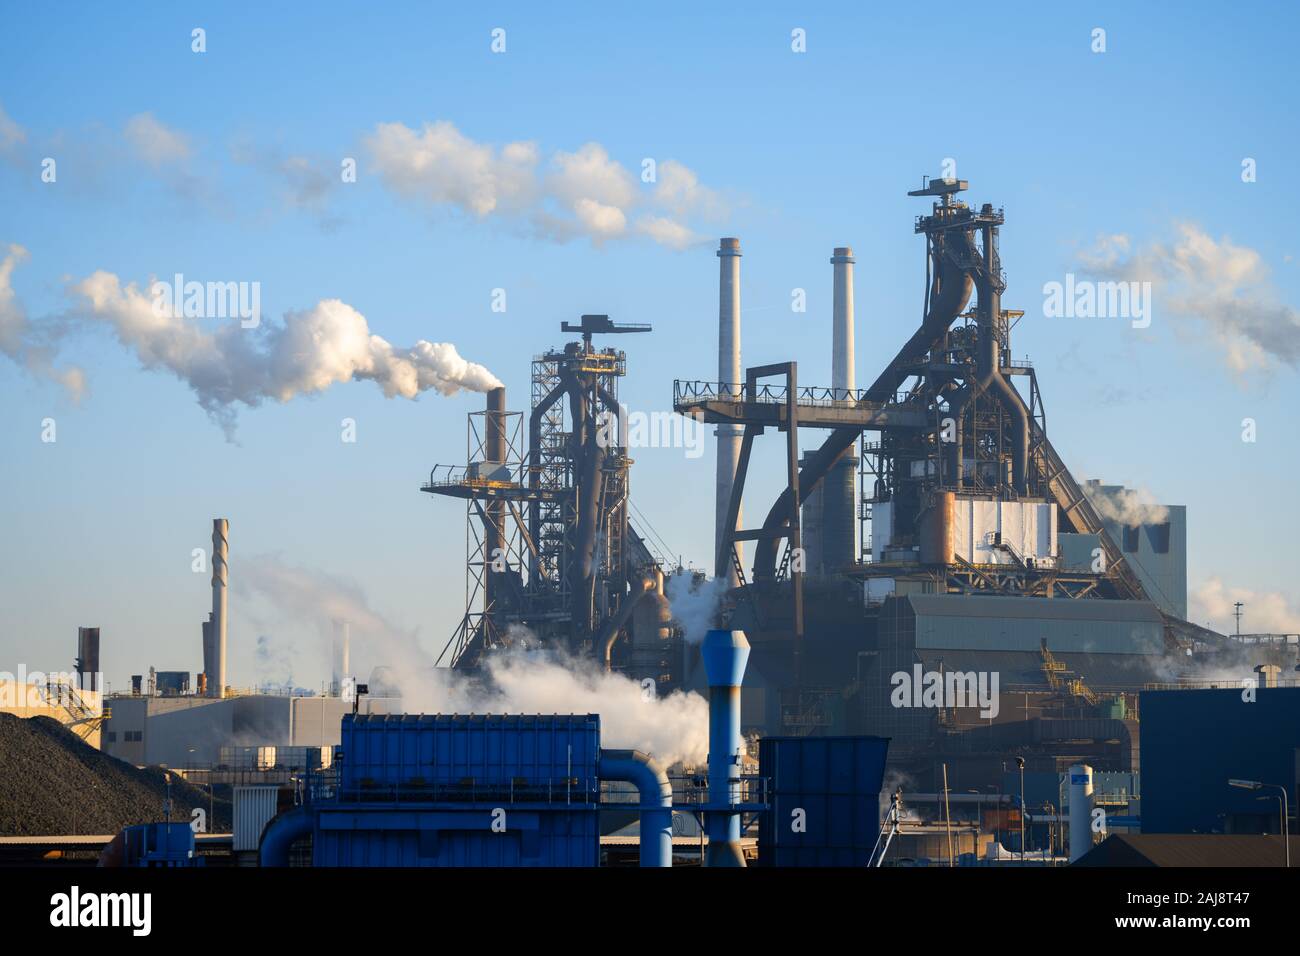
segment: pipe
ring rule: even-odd
[[[208,696],[219,698],[224,697],[227,681],[227,632],[228,550],[229,524],[228,519],[218,518],[213,520],[212,545],[212,641],[215,651],[216,672],[208,687]]]
[[[722,238],[716,254],[720,261],[719,314],[719,384],[739,387],[742,381],[741,358],[741,343],[740,240],[736,238]],[[715,541],[713,554],[717,555],[722,545],[731,496],[739,461],[743,430],[741,426],[722,424],[716,430],[718,446],[715,505]],[[729,587],[739,586],[739,579],[734,567],[729,566],[727,578]],[[743,525],[743,511],[737,511],[736,527]],[[736,547],[743,563],[743,545],[737,543]]]
[[[313,816],[306,806],[300,805],[273,818],[264,828],[259,845],[259,866],[264,867],[287,867],[289,863],[289,851],[292,844],[302,837],[311,833],[313,829]]]
[[[740,773],[744,743],[740,731],[741,705],[741,686],[751,648],[742,630],[711,629],[700,646],[709,687],[709,706],[710,710],[708,772],[709,809],[707,815],[708,846],[706,865],[712,867],[742,867],[746,865],[740,843],[740,814],[729,809],[741,800]]]
[[[647,576],[641,581],[642,589],[628,594],[616,615],[609,619],[593,645],[602,653],[606,671],[612,670],[612,650],[620,630],[631,616],[634,609],[645,596],[656,592],[656,577],[652,574]]]
[[[600,780],[628,782],[637,785],[640,797],[640,867],[672,867],[672,790],[665,769],[650,756],[640,751],[601,749],[598,775]]]

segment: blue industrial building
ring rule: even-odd
[[[1297,811],[1297,750],[1300,746],[1300,687],[1236,687],[1220,689],[1149,691],[1140,694],[1142,783],[1141,826],[1143,834],[1279,832],[1278,787],[1285,787],[1291,815]],[[1228,786],[1229,779],[1259,781],[1273,786],[1255,791]]]

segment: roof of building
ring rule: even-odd
[[[1285,865],[1285,852],[1281,837],[1276,835],[1164,834],[1113,834],[1078,860],[1075,866],[1122,867],[1280,867]],[[1300,858],[1300,837],[1290,837],[1291,856]]]

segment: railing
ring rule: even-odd
[[[431,471],[429,480],[422,487],[422,491],[442,487],[498,487],[505,483],[516,485],[525,484],[525,478],[531,469],[526,465],[514,463],[503,463],[502,467],[508,471],[509,482],[486,479],[471,475],[469,465],[435,465]]]
[[[357,784],[337,787],[336,793],[343,802],[402,804],[425,803],[490,803],[495,805],[518,804],[595,804],[599,802],[599,785],[596,778],[572,777],[528,780],[518,778],[508,781],[481,782],[471,779],[454,783],[422,781],[416,778],[395,784],[373,782],[363,779]]]
[[[788,386],[779,384],[759,384],[752,390],[745,384],[674,380],[674,406],[712,400],[733,402],[783,405],[787,403]],[[819,386],[801,386],[797,388],[796,403],[801,406],[827,407],[852,406],[867,402],[866,390],[839,389]],[[889,404],[906,404],[915,399],[907,393],[900,392],[895,394]]]

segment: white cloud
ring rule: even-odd
[[[1300,366],[1300,311],[1281,300],[1259,251],[1232,243],[1226,236],[1217,241],[1197,225],[1182,223],[1176,227],[1176,239],[1171,243],[1155,242],[1137,250],[1127,235],[1104,236],[1077,257],[1081,265],[1090,272],[1106,278],[1151,282],[1156,299],[1154,308],[1157,321],[1161,312],[1201,322],[1218,342],[1228,367],[1238,375],[1254,369],[1269,371],[1280,365]]]
[[[1257,591],[1240,587],[1228,587],[1219,577],[1212,577],[1193,590],[1189,598],[1190,619],[1198,623],[1206,623],[1222,633],[1233,633],[1236,628],[1234,606],[1238,601],[1244,605],[1241,628],[1243,633],[1300,634],[1300,609],[1283,593],[1272,591]]]
[[[193,153],[188,136],[162,123],[150,113],[146,112],[131,117],[124,127],[124,137],[136,156],[156,169],[167,165],[183,163],[189,160]]]
[[[449,122],[439,121],[415,130],[400,123],[380,123],[363,141],[384,184],[401,197],[419,199],[437,207],[446,207],[481,220],[493,218],[525,234],[560,242],[583,237],[595,244],[639,236],[673,248],[682,248],[697,240],[683,218],[693,214],[716,216],[723,210],[718,194],[700,185],[696,174],[673,159],[659,164],[659,181],[653,189],[642,189],[636,177],[600,144],[591,141],[571,152],[555,151],[544,164],[537,144],[517,141],[499,149],[470,139]]]
[[[418,133],[400,123],[381,123],[363,140],[386,185],[403,196],[422,199],[438,205],[447,204],[482,218],[493,213],[522,208],[528,204],[535,189],[537,149],[532,143],[512,143],[499,151],[466,138],[449,122],[426,123]]]

